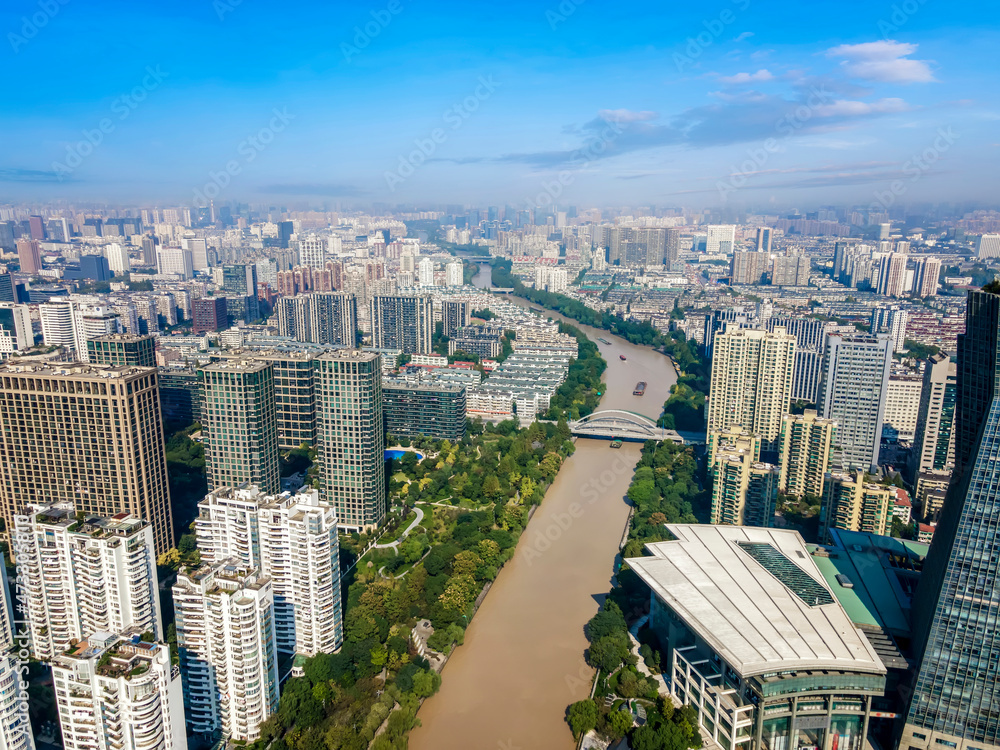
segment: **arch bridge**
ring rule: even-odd
[[[644,442],[648,440],[669,440],[680,443],[685,442],[678,432],[657,426],[656,421],[642,414],[624,410],[601,410],[575,421],[571,421],[568,425],[574,436],[610,440],[617,439],[633,442]]]

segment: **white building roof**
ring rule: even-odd
[[[703,525],[667,525],[677,540],[645,545],[653,556],[627,559],[628,564],[675,613],[723,659],[743,676],[778,671],[823,669],[884,674],[886,670],[866,637],[856,628],[841,605],[835,599],[797,532],[764,528]]]

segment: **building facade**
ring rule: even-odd
[[[949,471],[954,467],[955,447],[955,435],[954,428],[957,388],[957,367],[946,355],[938,354],[927,359],[925,365],[913,455],[914,473],[930,471]]]
[[[18,573],[28,594],[25,605],[33,655],[39,660],[50,661],[73,643],[100,631],[119,633],[133,628],[140,632],[151,632],[155,640],[164,638],[152,529],[146,522],[131,516],[107,518],[85,516],[80,521],[70,504],[44,506],[26,516],[19,516],[15,531],[17,535]]]
[[[829,539],[829,528],[866,532],[878,535],[886,535],[890,532],[896,489],[866,481],[864,472],[858,471],[853,474],[838,472],[826,474],[824,482],[824,491],[820,516],[820,538]]]
[[[202,431],[205,450],[206,474],[209,489],[252,483],[267,493],[276,493],[280,490],[274,369],[270,362],[246,358],[218,362],[203,367],[200,371],[204,390],[202,416]]]
[[[396,436],[411,437],[422,435],[455,442],[463,439],[466,431],[466,389],[463,385],[444,383],[412,383],[388,380],[382,384],[383,408],[386,433]]]
[[[172,590],[176,617],[177,644],[184,687],[184,707],[189,730],[206,738],[251,743],[260,737],[260,724],[278,709],[278,681],[274,615],[274,596],[270,579],[232,559],[192,571],[181,571]]]
[[[155,346],[155,338],[150,335],[112,334],[87,340],[87,361],[98,364],[140,367],[156,367]]]
[[[0,501],[7,530],[14,528],[14,516],[42,498],[48,503],[71,502],[79,512],[107,517],[124,512],[150,522],[157,555],[173,547],[173,529],[156,369],[85,364],[6,363],[0,365],[0,449],[6,460],[0,464]]]
[[[237,488],[223,488],[211,492],[199,503],[196,532],[202,563],[210,564],[236,558],[243,566],[259,568],[262,574],[271,579],[274,598],[275,640],[277,651],[312,656],[318,653],[335,653],[343,642],[340,589],[341,585],[336,514],[332,504],[320,503],[318,490],[305,490],[296,494],[266,495],[253,486]]]
[[[796,531],[704,525],[669,525],[674,541],[647,544],[648,556],[627,559],[629,567],[651,588],[649,626],[658,637],[664,657],[663,676],[673,700],[696,709],[699,729],[723,750],[789,750],[796,748],[863,750],[874,700],[884,695],[886,669],[871,645],[837,601]]]
[[[823,495],[824,478],[829,469],[836,441],[837,425],[833,420],[820,418],[816,410],[806,410],[800,415],[786,415],[783,419],[779,448],[780,482],[780,492],[798,497],[809,495],[819,498]]]
[[[729,328],[715,335],[712,353],[711,382],[706,417],[708,431],[728,428],[738,425],[761,436],[764,450],[776,450],[781,428],[781,421],[790,404],[794,363],[795,337],[788,334],[784,328],[778,327],[772,332],[755,329]]]
[[[339,526],[349,530],[367,530],[379,524],[387,512],[384,468],[385,434],[381,374],[381,357],[378,353],[358,350],[338,350],[320,356],[317,360],[316,391],[318,448],[323,497],[336,506]]]
[[[432,298],[428,296],[410,295],[377,295],[372,298],[370,309],[370,319],[372,335],[372,347],[380,349],[399,349],[405,354],[429,354],[432,350],[432,339],[434,328]]]
[[[51,664],[64,750],[155,750],[170,748],[187,749],[181,675],[178,668],[171,663],[170,649],[166,644],[145,642],[136,634],[125,637],[100,631],[91,635],[55,658]]]
[[[844,468],[867,471],[878,464],[879,453],[892,353],[891,341],[887,335],[874,336],[829,334],[824,359],[824,375],[819,404],[823,417],[837,422],[839,450],[835,454],[834,464]]]

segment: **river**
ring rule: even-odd
[[[412,750],[571,750],[575,744],[564,717],[567,704],[588,697],[593,673],[582,658],[588,644],[582,630],[611,586],[614,562],[630,511],[624,498],[640,453],[640,443],[627,443],[617,451],[606,441],[579,439],[574,454],[566,460],[520,540],[514,557],[503,569],[467,631],[464,645],[458,648],[444,668],[442,690],[424,703],[418,715],[423,725],[410,734]],[[594,340],[605,337],[612,345],[598,344],[608,364],[601,408],[627,409],[657,418],[676,376],[666,356],[569,319]],[[473,283],[484,288],[490,285],[490,268],[483,263]],[[641,379],[649,383],[644,397],[632,396],[634,385]],[[511,296],[513,302],[529,306],[525,301]]]

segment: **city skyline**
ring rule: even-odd
[[[450,3],[413,7],[401,0],[360,7],[313,4],[295,14],[270,14],[237,0],[173,5],[169,16],[156,9],[107,2],[98,10],[66,3],[9,5],[0,14],[0,28],[7,29],[7,66],[14,81],[58,75],[58,87],[18,86],[0,107],[9,150],[0,161],[0,199],[119,200],[196,204],[204,199],[360,204],[382,201],[494,201],[524,207],[562,204],[816,205],[833,202],[894,204],[932,200],[979,200],[997,185],[993,111],[987,99],[997,82],[991,69],[974,63],[991,52],[998,35],[976,4],[954,7],[919,3],[839,4],[824,15],[788,3],[735,0],[710,8],[674,8],[668,17],[654,4],[635,4],[626,15],[600,3],[570,0],[545,6],[508,5],[505,13]],[[255,39],[263,37],[275,54],[260,55]]]

